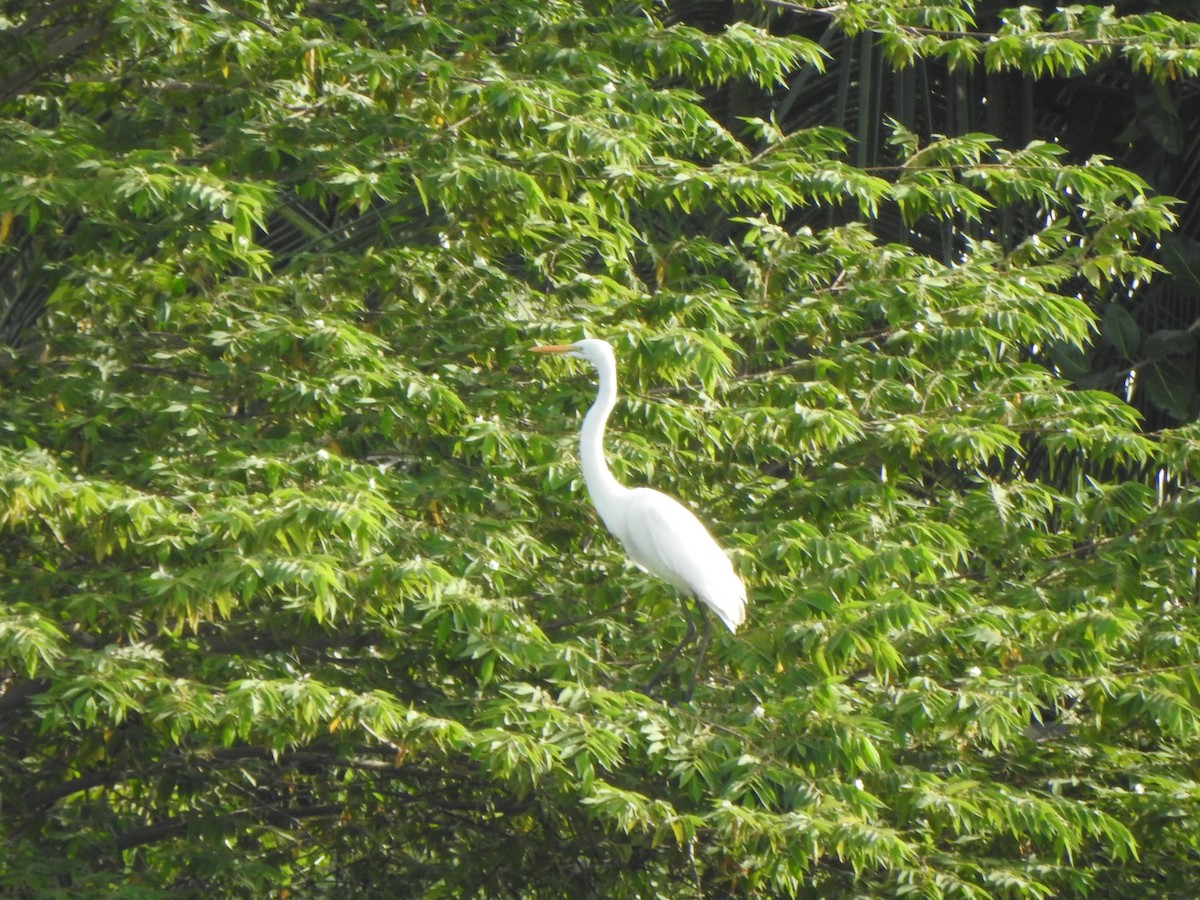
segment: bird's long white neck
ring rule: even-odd
[[[598,378],[598,390],[596,399],[585,416],[580,435],[580,458],[585,481],[594,506],[607,527],[612,530],[616,524],[620,507],[618,501],[629,490],[617,482],[609,470],[604,453],[603,442],[607,420],[615,405],[617,393],[617,380],[615,360],[604,359],[596,363]]]

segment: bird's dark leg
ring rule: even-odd
[[[696,633],[695,623],[688,607],[688,601],[686,597],[681,597],[681,604],[687,625],[687,629],[683,638],[664,660],[658,669],[646,685],[644,691],[648,693],[661,681],[670,666],[685,648],[695,639]]]
[[[696,608],[703,622],[703,630],[691,676],[686,693],[684,697],[684,702],[690,702],[701,666],[711,637],[711,619],[700,603],[696,602]]]

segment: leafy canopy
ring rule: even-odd
[[[1150,435],[1113,394],[1076,389],[1062,376],[1098,326],[1084,297],[1155,275],[1143,248],[1174,224],[1173,205],[1103,158],[1071,159],[1052,141],[1014,145],[985,134],[926,136],[893,121],[888,165],[860,167],[846,133],[824,126],[785,133],[770,116],[742,116],[729,98],[770,92],[828,59],[818,43],[743,22],[706,32],[651,2],[327,3],[109,1],[19,5],[5,17],[0,169],[6,348],[0,358],[0,832],[0,888],[12,896],[365,892],[401,896],[921,895],[978,897],[1169,893],[1196,880],[1198,429],[1193,423]],[[715,643],[694,703],[672,706],[637,689],[684,629],[674,595],[629,564],[589,511],[574,455],[574,428],[593,391],[587,371],[525,354],[534,341],[575,339],[586,329],[617,345],[625,391],[608,442],[618,476],[675,493],[711,521],[752,590],[749,628]],[[991,40],[965,3],[885,2],[830,8],[834,28],[877,35],[895,65],[915,56],[1057,74],[1115,55],[1166,79],[1195,72],[1194,24],[1091,7],[1007,11]],[[945,253],[879,237],[877,221],[945,225]]]

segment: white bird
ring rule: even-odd
[[[572,344],[534,347],[533,352],[559,354],[591,363],[599,375],[597,398],[585,416],[580,432],[580,456],[586,487],[595,508],[608,531],[618,538],[629,556],[640,567],[698,601],[696,608],[703,622],[703,634],[686,697],[690,698],[704,654],[711,636],[711,624],[703,608],[711,609],[733,633],[745,620],[746,589],[725,553],[697,518],[676,500],[652,488],[629,488],[619,484],[608,468],[603,448],[605,426],[617,399],[617,373],[615,356],[611,346],[601,339],[583,339]],[[647,687],[652,688],[683,649],[695,639],[696,629],[685,598],[680,598],[688,627],[684,639],[673,649]]]

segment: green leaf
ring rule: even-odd
[[[1194,419],[1200,411],[1200,398],[1194,378],[1194,357],[1181,357],[1161,358],[1139,371],[1139,380],[1143,382],[1148,396],[1157,407],[1168,412],[1180,421],[1189,421]]]
[[[1161,241],[1162,262],[1175,278],[1190,291],[1200,294],[1200,242],[1185,235],[1173,234],[1165,235]]]
[[[1113,302],[1108,305],[1101,320],[1101,333],[1109,343],[1113,346],[1127,359],[1135,358],[1141,341],[1139,327],[1133,316],[1119,303]]]

